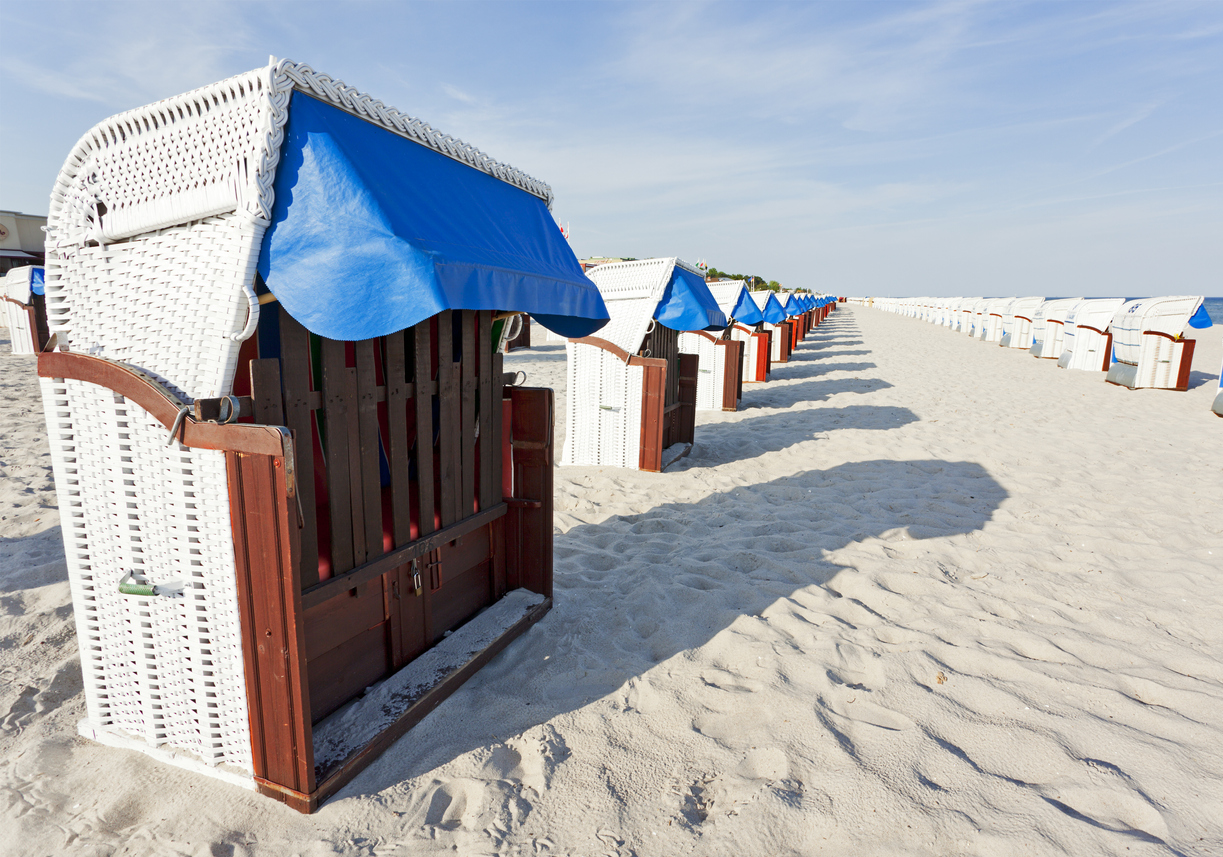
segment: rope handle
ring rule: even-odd
[[[246,283],[243,288],[248,302],[248,315],[245,327],[241,332],[231,335],[231,340],[237,342],[245,341],[254,333],[258,325],[260,313],[260,303],[252,284]]]

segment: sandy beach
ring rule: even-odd
[[[0,357],[0,855],[538,855],[1211,855],[1223,854],[1223,420],[1210,412],[1222,356],[1219,328],[1200,331],[1190,391],[1132,391],[916,320],[844,305],[812,333],[767,385],[747,385],[739,413],[699,412],[694,451],[664,473],[559,466],[556,473],[556,608],[311,817],[255,794],[76,736],[85,705],[44,420],[32,358]],[[565,347],[548,345],[508,356],[505,367],[557,392],[557,460],[564,440]]]

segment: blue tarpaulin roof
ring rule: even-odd
[[[775,293],[770,293],[762,314],[767,323],[776,325],[786,320],[787,314],[777,298]]]
[[[1204,302],[1189,320],[1189,326],[1196,329],[1205,329],[1211,327],[1213,323],[1207,311]]]
[[[799,314],[803,311],[797,299],[797,296],[792,293],[788,297],[786,303],[783,308],[788,316],[794,316]]]
[[[678,331],[693,331],[709,329],[724,329],[728,322],[702,277],[675,265],[670,280],[655,312],[654,318],[666,327]]]
[[[42,267],[34,267],[31,273],[31,293],[41,295],[45,294],[45,269]]]
[[[312,332],[335,340],[359,340],[387,334],[412,326],[448,308],[526,311],[546,327],[568,337],[588,336],[606,324],[608,313],[598,289],[585,275],[543,200],[523,190],[300,92],[293,92],[274,185],[275,199],[271,224],[263,241],[257,270],[285,309]]]
[[[764,317],[760,309],[748,293],[746,288],[741,288],[739,299],[733,308],[731,314],[734,319],[747,325],[754,325],[763,321]]]

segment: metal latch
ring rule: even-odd
[[[421,596],[423,592],[423,586],[418,564],[419,562],[418,558],[414,558],[411,562],[412,574],[412,580],[415,596]]]

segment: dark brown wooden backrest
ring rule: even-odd
[[[652,331],[646,335],[644,345],[639,353],[643,356],[665,360],[667,364],[665,383],[664,407],[668,408],[680,401],[679,390],[679,333],[656,322]]]
[[[287,425],[297,440],[297,468],[301,484],[302,543],[299,563],[301,584],[306,589],[320,582],[320,526],[331,544],[323,560],[332,575],[341,575],[384,555],[384,540],[398,548],[500,502],[501,448],[499,444],[501,356],[493,353],[491,311],[446,311],[405,331],[364,341],[344,342],[312,336],[282,308],[280,312],[280,359],[251,362],[251,393],[256,420]],[[325,466],[315,467],[316,442]],[[383,463],[389,473],[389,485],[383,486]]]

